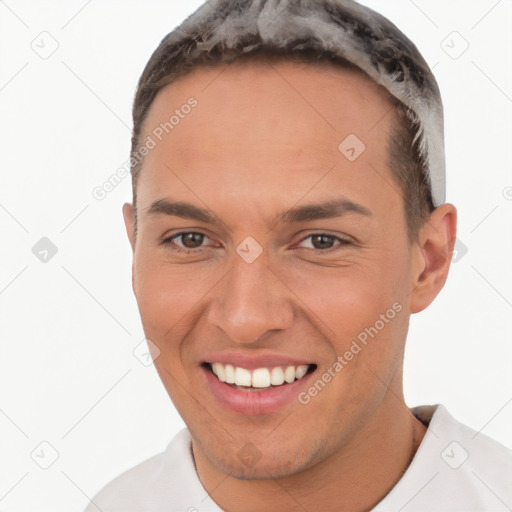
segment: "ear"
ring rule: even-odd
[[[414,278],[410,306],[411,313],[417,313],[428,307],[442,289],[447,278],[456,239],[457,211],[453,205],[446,203],[434,210],[421,229],[419,235],[419,239],[417,243],[413,265]]]
[[[135,259],[135,242],[134,219],[134,209],[131,203],[125,203],[122,208],[125,226],[129,241],[132,248],[132,289],[135,295],[137,295],[135,287],[134,261]]]
[[[136,251],[135,250],[135,244],[134,221],[134,209],[132,203],[125,203],[122,208],[122,211],[126,230],[129,241],[132,248],[132,252]]]

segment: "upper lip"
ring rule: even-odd
[[[307,365],[314,364],[311,360],[302,359],[291,357],[287,355],[274,353],[252,354],[233,352],[219,352],[210,354],[204,358],[203,362],[208,363],[213,363],[217,362],[225,365],[230,364],[234,366],[252,370],[264,367],[281,367]]]

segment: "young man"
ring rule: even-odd
[[[350,0],[221,0],[207,3],[164,39],[144,69],[135,98],[132,149],[133,203],[122,208],[133,253],[133,285],[146,337],[162,382],[187,426],[170,443],[167,450],[119,476],[94,498],[87,511],[330,511],[509,510],[512,505],[512,454],[496,442],[456,421],[442,405],[407,408],[402,391],[403,356],[410,315],[426,308],[440,292],[447,278],[456,232],[456,209],[445,201],[442,103],[434,76],[416,48],[390,21]]]

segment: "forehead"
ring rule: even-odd
[[[336,168],[337,172],[323,183],[324,191],[344,176],[349,189],[352,182],[363,184],[375,179],[375,172],[367,164],[377,165],[385,173],[388,140],[395,110],[387,92],[358,70],[338,67],[331,64],[301,64],[287,61],[269,63],[254,61],[211,67],[200,67],[161,90],[153,102],[145,122],[141,140],[151,137],[157,143],[145,159],[138,186],[138,196],[141,202],[148,202],[162,196],[162,187],[184,176],[193,191],[205,193],[212,190],[221,190],[227,196],[231,190],[235,193],[278,195],[288,190],[292,199],[330,169]],[[357,154],[364,148],[361,158],[351,161],[342,151],[353,144]],[[183,108],[192,98],[198,103],[192,108]],[[173,124],[168,122],[174,114]]]
[[[160,90],[150,108],[144,127],[148,133],[155,127],[169,120],[170,115],[192,97],[198,98],[199,108],[194,109],[194,123],[182,123],[179,132],[185,138],[199,128],[215,128],[214,124],[236,126],[251,121],[251,132],[254,137],[266,134],[257,129],[266,124],[277,142],[280,133],[284,136],[307,125],[317,129],[308,133],[310,138],[324,139],[326,132],[341,134],[348,129],[372,132],[376,125],[387,126],[382,121],[393,108],[389,93],[358,69],[338,66],[328,62],[313,64],[299,63],[282,60],[267,61],[260,58],[256,60],[236,61],[228,65],[210,67],[200,66],[193,71]],[[302,121],[296,127],[286,126],[287,119]],[[271,126],[269,121],[282,121],[276,126]],[[368,139],[370,134],[360,133]],[[178,130],[173,130],[175,136]],[[378,129],[372,136],[378,134]]]

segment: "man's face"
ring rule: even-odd
[[[262,478],[288,475],[302,471],[368,434],[399,403],[403,349],[410,315],[415,245],[409,243],[400,189],[388,169],[387,143],[394,121],[393,107],[383,90],[357,71],[282,62],[272,64],[258,63],[199,69],[161,90],[150,108],[141,142],[149,135],[158,143],[146,156],[137,189],[138,234],[134,241],[131,207],[125,204],[125,220],[134,245],[133,284],[146,336],[160,351],[154,363],[169,394],[192,434],[194,445],[217,468],[238,478]],[[255,382],[268,385],[268,374],[279,380],[282,367],[307,365],[308,373],[296,381],[270,387],[236,388],[234,384],[223,383],[212,373],[210,362],[248,369]],[[198,101],[160,141],[152,132],[192,97]],[[161,200],[191,205],[210,214],[188,219],[189,209],[148,212],[154,202]],[[337,208],[318,208],[325,203],[339,203]],[[247,377],[247,371],[237,370],[237,378]]]

